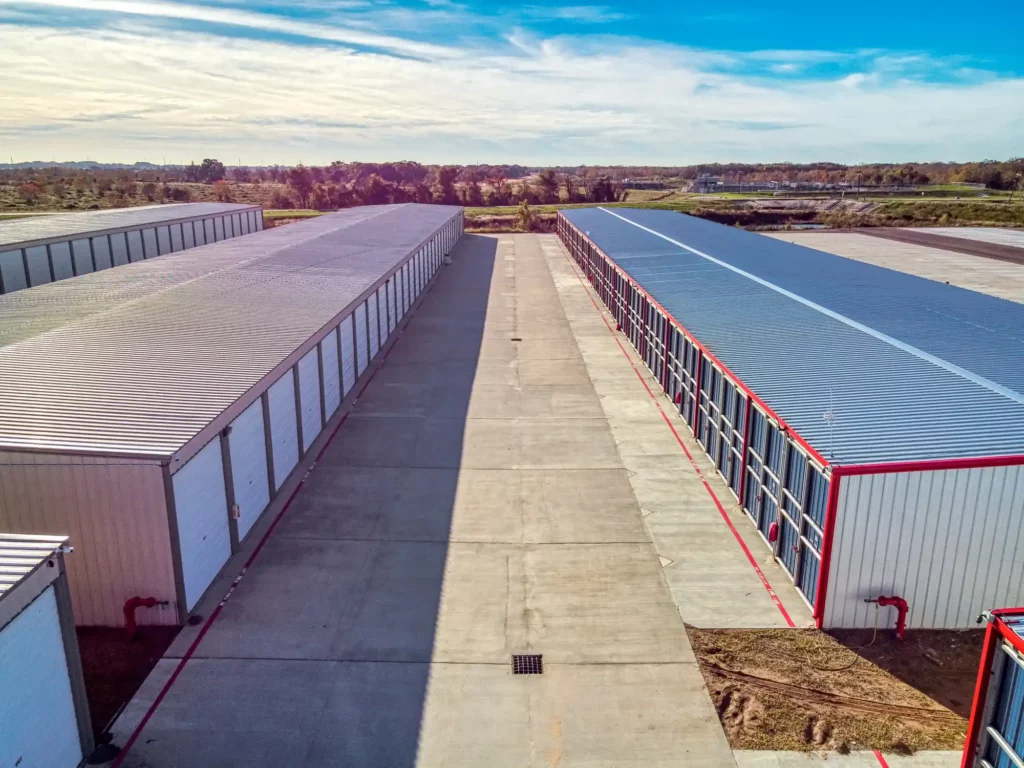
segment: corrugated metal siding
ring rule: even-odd
[[[133,595],[151,596],[170,601],[170,605],[138,612],[139,623],[177,624],[175,583],[162,470],[158,464],[136,460],[21,453],[0,453],[0,530],[22,533],[69,536],[76,550],[66,561],[76,625],[123,626],[122,603]]]
[[[299,454],[294,378],[291,368],[270,389],[268,394],[274,470],[274,489],[280,488],[298,462]]]
[[[381,323],[378,295],[375,293],[370,296],[367,302],[367,310],[369,330],[369,361],[375,358],[380,346],[380,335],[379,335]]]
[[[913,472],[842,477],[825,616],[825,627],[873,627],[875,605],[864,603],[864,598],[898,594],[909,602],[908,627],[915,628],[968,628],[983,610],[1024,603],[1024,466]],[[893,617],[883,614],[880,626],[890,626]]]
[[[335,330],[321,342],[322,355],[323,379],[325,414],[325,420],[330,418],[340,405],[341,398],[339,356],[338,349],[338,334]]]
[[[846,464],[1019,453],[1024,445],[1024,404],[843,322],[598,209],[572,209],[562,214],[583,232],[820,453],[836,464]],[[1024,367],[1015,351],[1024,321],[1024,306],[673,213],[616,209],[615,212],[860,323],[1011,389],[1024,383]],[[830,408],[837,417],[832,429],[823,417]]]
[[[352,388],[356,379],[355,366],[353,326],[353,315],[348,315],[342,322],[339,327],[342,361],[342,397],[346,396]]]
[[[321,333],[325,335],[356,300],[417,249],[420,243],[448,221],[461,218],[459,210],[440,206],[399,205],[344,211],[303,223],[302,227],[273,229],[255,235],[57,283],[40,292],[23,291],[0,298],[0,410],[0,447],[169,456],[182,448],[232,406],[243,407],[260,393],[254,390]]]
[[[320,397],[320,389],[321,385],[319,376],[317,351],[315,347],[307,353],[298,363],[303,445],[303,453],[307,450],[319,433],[322,425],[322,415]]]
[[[0,594],[0,598],[19,583],[58,549],[68,543],[65,536],[18,534],[0,531]]]
[[[257,400],[232,422],[232,429],[228,437],[235,502],[239,508],[239,517],[237,521],[238,537],[242,541],[270,502],[270,488],[266,450],[265,429],[262,401]]]
[[[354,314],[355,320],[356,348],[356,356],[358,367],[357,375],[361,375],[368,365],[367,346],[367,341],[369,333],[367,323],[366,303],[364,302],[357,307]]]

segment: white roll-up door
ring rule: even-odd
[[[248,234],[252,232],[249,218],[247,214],[243,213],[244,214],[240,214],[242,230],[242,234]]]
[[[325,420],[332,416],[340,405],[341,400],[340,377],[337,328],[321,341],[322,356]]]
[[[405,301],[405,271],[403,266],[397,273],[395,277],[396,283],[396,313],[398,322],[404,315],[406,310]]]
[[[134,230],[126,233],[128,245],[128,251],[129,259],[132,263],[141,261],[145,259],[145,254],[142,233],[138,230]]]
[[[184,241],[184,248],[187,249],[195,247],[196,243],[194,222],[184,222],[182,226]]]
[[[214,228],[213,219],[211,218],[203,220],[203,226],[206,242],[207,244],[216,242],[216,238]]]
[[[358,306],[355,311],[355,320],[356,326],[355,331],[356,337],[357,351],[358,375],[361,375],[368,365],[367,346],[367,321],[366,302]]]
[[[92,247],[96,268],[98,270],[106,269],[112,266],[112,260],[109,237],[106,235],[92,238]]]
[[[220,439],[215,438],[181,468],[172,478],[179,547],[187,610],[192,610],[230,556],[231,552],[225,484]]]
[[[4,292],[11,292],[29,287],[25,273],[21,250],[18,250],[0,253],[0,276],[3,282]]]
[[[257,231],[260,231],[264,229],[263,214],[261,210],[259,211],[254,211],[253,213]]]
[[[207,241],[206,240],[204,228],[202,219],[191,222],[195,238],[195,245],[200,246],[205,245]]]
[[[49,262],[46,245],[24,249],[28,266],[28,276],[30,285],[33,286],[43,285],[51,282]]]
[[[275,489],[280,488],[298,462],[299,454],[294,382],[293,374],[290,368],[270,389],[268,393],[269,401]]]
[[[152,258],[159,255],[158,239],[156,229],[144,229],[141,233],[144,245],[144,258]]]
[[[215,224],[215,232],[217,241],[221,241],[225,239],[224,217],[218,217],[214,220]]]
[[[379,332],[379,315],[377,295],[375,292],[368,298],[367,305],[367,310],[369,333],[369,346],[368,359],[372,361],[379,350],[380,343]]]
[[[242,233],[242,229],[241,218],[240,214],[233,214],[232,216],[233,228],[234,236],[240,236]]]
[[[396,296],[397,276],[391,279],[382,289],[386,298],[387,316],[387,334],[389,338],[397,323],[396,306]]]
[[[184,246],[182,226],[181,224],[175,224],[170,226],[171,244],[171,248],[172,252],[176,252],[182,250]]]
[[[69,242],[50,243],[50,256],[53,269],[53,274],[54,280],[61,280],[70,278],[74,276],[72,261],[71,247]]]
[[[120,266],[129,263],[128,250],[127,242],[125,233],[121,232],[109,235],[110,240],[112,264],[114,266]]]
[[[172,251],[169,226],[162,226],[157,228],[158,247],[160,255],[168,254]]]
[[[320,381],[318,355],[315,347],[301,358],[298,365],[302,419],[303,453],[307,450],[319,433],[322,427],[322,421],[320,397]]]
[[[343,399],[351,391],[356,379],[353,331],[353,317],[350,313],[341,323],[339,327],[342,367],[342,395]]]
[[[81,275],[93,272],[92,258],[91,254],[90,243],[88,239],[75,240],[72,244],[72,249],[74,265],[76,274]]]
[[[0,766],[74,768],[81,762],[82,758],[76,715],[54,591],[52,584],[0,631],[0,762]]]
[[[240,508],[237,523],[239,540],[243,540],[255,522],[266,508],[270,501],[263,411],[262,400],[258,399],[232,422],[228,441],[235,503]]]

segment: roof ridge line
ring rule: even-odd
[[[989,390],[1019,404],[1024,405],[1024,395],[954,364],[944,359],[913,346],[819,304],[746,271],[627,218],[600,205],[598,209],[642,230],[661,238],[698,256],[740,275],[859,331]]]

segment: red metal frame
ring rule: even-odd
[[[976,758],[982,729],[985,705],[988,697],[989,681],[994,655],[999,643],[1004,639],[1024,655],[1024,641],[1005,624],[1000,617],[1007,614],[1024,614],[1024,608],[1010,608],[991,611],[993,618],[987,626],[971,710],[966,741],[962,759],[961,768],[972,768]]]
[[[827,504],[819,573],[813,612],[816,627],[821,630],[823,623],[824,612],[827,596],[827,589],[838,504],[840,483],[843,475],[841,467],[834,467],[830,478],[829,493]]]
[[[939,459],[842,466],[842,473],[847,476],[918,471],[933,471],[1024,465],[1024,454],[943,459]]]
[[[746,474],[749,439],[750,422],[751,408],[752,408],[750,399],[746,398],[744,421],[743,443],[741,461],[741,479],[738,494],[741,507],[744,503],[744,496],[746,481]]]

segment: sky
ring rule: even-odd
[[[1024,5],[1017,0],[860,3],[651,0],[599,4],[433,0],[0,0],[0,161],[55,160],[180,163],[211,157],[248,165],[404,160],[432,163],[609,164],[674,165],[714,162],[846,162],[960,161],[1024,157]]]

